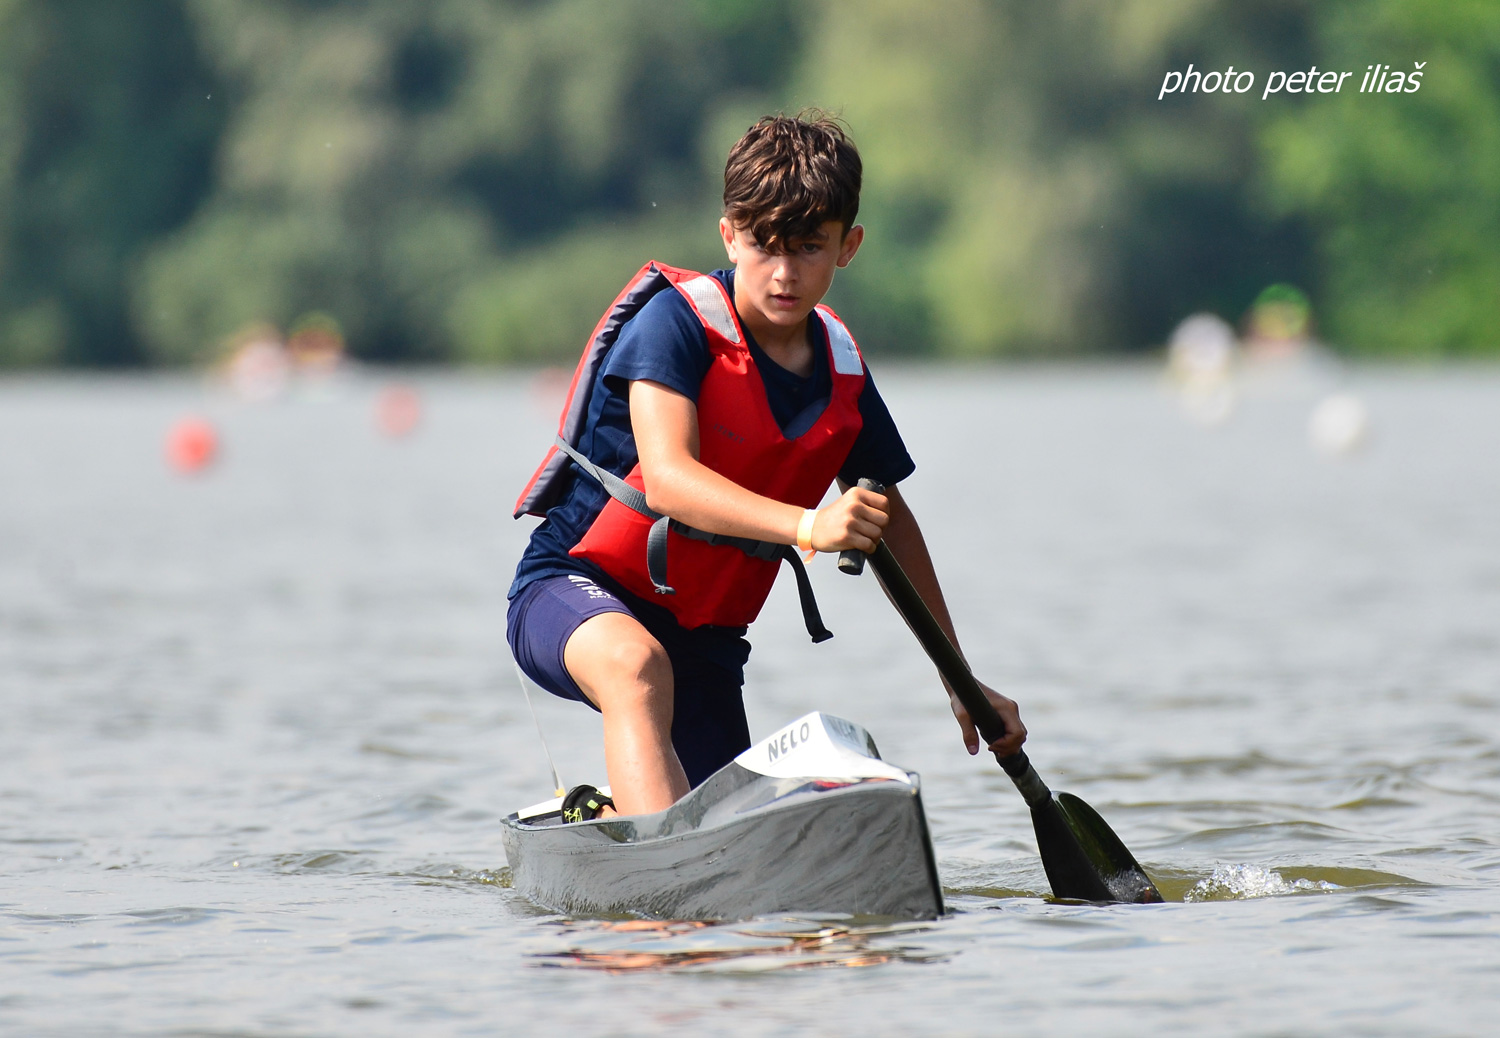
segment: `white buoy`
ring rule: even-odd
[[[1370,435],[1370,421],[1367,408],[1359,398],[1351,393],[1336,393],[1321,400],[1314,408],[1309,419],[1308,433],[1310,443],[1315,450],[1328,457],[1335,458],[1351,455],[1367,445]]]

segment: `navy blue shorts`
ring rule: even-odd
[[[672,665],[674,680],[673,744],[691,785],[696,786],[751,745],[742,697],[748,643],[740,636],[685,630],[662,607],[644,606],[617,588],[605,588],[588,576],[571,574],[542,577],[527,584],[510,602],[507,620],[507,640],[514,657],[529,679],[554,695],[592,705],[564,666],[564,649],[569,638],[585,620],[607,612],[621,612],[638,620],[664,648]],[[704,652],[704,644],[712,637],[712,653]]]

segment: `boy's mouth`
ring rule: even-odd
[[[799,297],[795,295],[783,293],[773,293],[770,298],[777,307],[781,309],[794,309],[800,301]]]

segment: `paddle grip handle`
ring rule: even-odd
[[[846,574],[856,576],[860,575],[863,571],[867,554],[857,549],[844,549],[840,554],[837,565],[840,571]],[[858,482],[859,487],[882,495],[886,492],[884,485],[871,479],[861,478]]]

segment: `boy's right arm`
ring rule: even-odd
[[[785,544],[795,544],[804,508],[755,494],[702,464],[698,459],[699,432],[695,402],[665,385],[647,380],[631,381],[629,396],[631,421],[649,507],[690,526],[708,532]],[[872,552],[888,520],[888,502],[884,496],[853,487],[831,504],[820,509],[812,533],[813,547],[822,552],[853,548]]]

